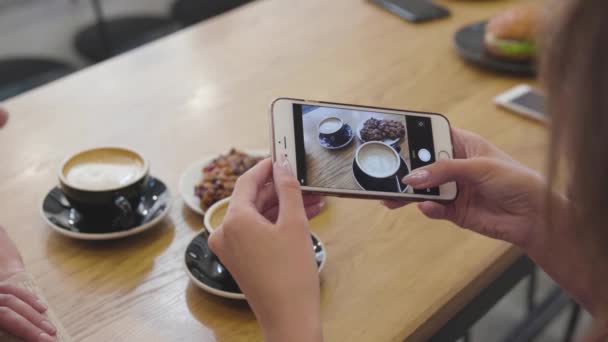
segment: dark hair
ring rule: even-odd
[[[574,204],[576,214],[571,223],[571,227],[586,248],[585,252],[594,257],[602,257],[597,261],[605,263],[608,258],[608,57],[608,1],[604,0],[557,0],[546,16],[547,23],[541,42],[543,46],[540,60],[541,74],[547,96],[547,108],[552,117],[551,129],[552,133],[549,172],[549,180],[554,188],[563,165],[569,181],[568,194]]]

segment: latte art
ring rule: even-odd
[[[80,189],[91,190],[95,191],[116,189],[130,184],[141,178],[144,172],[143,162],[135,156],[130,155],[127,151],[107,150],[98,150],[76,156],[65,165],[63,172],[67,183]]]
[[[367,144],[360,149],[357,157],[359,166],[365,173],[373,177],[380,178],[388,177],[394,175],[398,170],[400,162],[398,155],[388,146],[378,143],[374,143],[372,144]]]

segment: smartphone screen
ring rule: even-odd
[[[545,122],[549,122],[550,118],[547,112],[546,112],[544,95],[538,90],[524,84],[516,86],[505,92],[499,95],[495,99],[495,103],[516,113],[524,115],[531,118]]]
[[[544,103],[545,101],[543,96],[539,93],[535,91],[531,90],[527,92],[516,97],[511,100],[511,102],[519,106],[525,107],[534,112],[545,117],[546,115]]]
[[[429,20],[448,16],[450,12],[445,8],[435,4],[428,0],[370,0],[393,13],[409,21],[415,22]]]
[[[328,189],[368,191],[436,196],[441,196],[440,188],[413,189],[400,180],[412,170],[434,163],[436,154],[432,121],[433,116],[420,113],[393,114],[369,110],[350,109],[293,103],[293,114],[294,136],[297,164],[297,176],[302,186]]]

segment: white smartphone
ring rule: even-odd
[[[494,99],[494,103],[511,111],[545,123],[549,122],[549,117],[545,110],[545,100],[543,95],[539,90],[535,89],[528,85],[523,84],[515,87],[501,94]]]
[[[456,182],[447,183],[435,188],[415,189],[401,182],[402,178],[414,169],[428,165],[440,159],[453,159],[453,150],[449,121],[439,114],[402,110],[284,98],[279,98],[271,104],[271,126],[272,154],[274,161],[281,157],[287,159],[305,192],[345,197],[446,201],[454,200],[457,195]]]

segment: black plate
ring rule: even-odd
[[[396,176],[381,180],[376,179],[367,175],[360,169],[355,160],[353,160],[353,174],[356,181],[362,189],[370,191],[393,192],[405,192],[408,186],[400,181],[402,178],[409,174],[409,169],[403,158],[401,158],[401,164]]]
[[[324,137],[320,134],[318,138],[321,146],[328,149],[339,149],[348,146],[352,141],[354,137],[354,133],[352,128],[349,124],[345,124],[344,133],[337,136],[333,136],[328,138]]]
[[[455,33],[454,38],[455,47],[460,55],[465,59],[470,62],[485,68],[501,72],[513,74],[521,76],[536,76],[536,65],[532,62],[520,62],[501,59],[491,55],[485,50],[484,41],[485,29],[487,22],[483,21],[465,26]]]
[[[228,270],[223,266],[219,260],[210,250],[207,243],[208,233],[204,231],[195,236],[188,246],[185,253],[185,261],[187,270],[193,278],[200,283],[196,285],[207,291],[220,296],[235,299],[244,299],[244,296]],[[315,236],[311,234],[312,243],[315,255],[317,266],[321,267],[325,259],[325,251],[322,244]]]
[[[153,177],[149,177],[142,195],[138,206],[135,211],[134,216],[133,225],[125,228],[118,226],[112,227],[87,218],[71,206],[68,200],[59,187],[53,188],[44,199],[43,204],[42,212],[45,218],[52,224],[54,228],[64,230],[70,233],[89,234],[104,234],[109,235],[139,229],[156,221],[161,215],[165,214],[170,205],[170,194],[165,184],[161,181]]]

